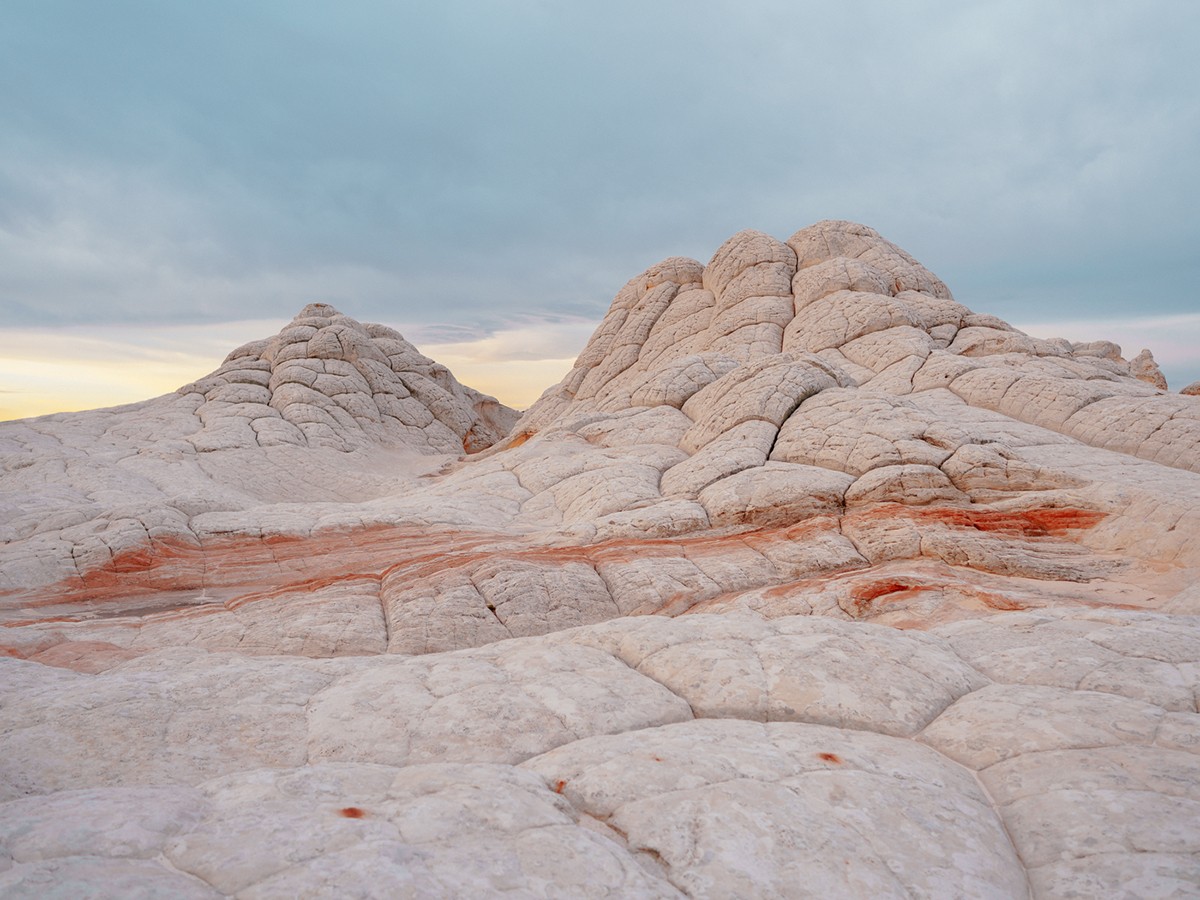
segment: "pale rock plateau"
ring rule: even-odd
[[[1126,360],[1116,343],[1036,339],[957,302],[941,280],[869,227],[827,220],[781,241],[754,230],[736,234],[706,263],[671,257],[626,283],[570,373],[521,416],[464,385],[386,326],[364,325],[326,305],[309,305],[277,336],[236,349],[218,370],[173,394],[129,406],[0,423],[0,897],[1200,897],[1200,388],[1171,393],[1148,351]]]

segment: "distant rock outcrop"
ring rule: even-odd
[[[942,281],[871,228],[823,221],[781,241],[752,230],[733,236],[708,262],[668,258],[625,285],[571,372],[521,417],[459,383],[392,331],[310,305],[278,336],[237,349],[215,373],[168,396],[127,407],[0,424],[0,653],[0,728],[0,895],[100,885],[112,895],[229,896],[382,894],[678,897],[801,896],[1187,896],[1200,889],[1200,407],[1192,386],[1172,395],[1148,351],[1126,361],[1116,343],[1036,339],[957,302]]]
[[[1147,349],[1143,349],[1140,353],[1129,362],[1130,373],[1135,377],[1163,391],[1167,390],[1168,385],[1165,377],[1155,361],[1151,352]]]
[[[223,365],[209,376],[179,389],[180,396],[199,395],[204,400],[194,411],[205,427],[188,439],[200,451],[286,444],[326,446],[344,450],[366,442],[399,446],[439,453],[478,452],[505,435],[516,421],[517,414],[493,399],[458,383],[449,370],[422,355],[396,331],[383,325],[361,324],[326,304],[307,305],[277,336],[244,345],[230,353]]]

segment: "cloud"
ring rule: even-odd
[[[241,344],[275,334],[287,323],[283,320],[243,320],[199,325],[73,327],[56,329],[17,328],[6,330],[6,340],[0,353],[0,394],[9,395],[0,406],[0,420],[131,403],[170,392],[214,370],[229,352]],[[525,408],[565,375],[597,324],[589,320],[557,317],[548,321],[528,317],[492,333],[439,325],[398,329],[424,353],[449,367],[458,379],[517,408]]]
[[[598,325],[596,320],[572,317],[553,319],[541,319],[527,316],[519,318],[495,332],[459,341],[422,341],[420,345],[424,353],[451,353],[471,362],[488,363],[575,358]],[[409,340],[417,341],[424,336],[419,332]]]
[[[523,323],[501,329],[486,337],[461,342],[419,344],[421,350],[449,367],[460,381],[495,396],[503,402],[518,409],[527,408],[548,388],[556,384],[570,371],[576,358],[596,328],[597,321],[582,319],[547,321],[528,318]]]
[[[748,226],[782,236],[823,217],[858,219],[878,228],[943,277],[964,303],[1007,318],[1122,316],[1134,307],[1164,315],[1195,308],[1189,286],[1200,282],[1200,225],[1191,200],[1200,190],[1200,102],[1194,90],[1200,6],[1161,0],[1141,4],[912,2],[695,4],[682,2],[585,4],[358,3],[344,9],[292,2],[74,5],[71,28],[62,27],[62,3],[5,3],[0,22],[0,306],[7,328],[118,322],[131,326],[286,318],[310,300],[327,300],[359,319],[406,322],[447,343],[506,330],[518,314],[598,319],[626,279],[668,255],[707,258],[728,235]]]

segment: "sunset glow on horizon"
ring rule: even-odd
[[[206,325],[105,327],[82,329],[15,329],[0,357],[0,421],[127,404],[172,392],[216,369],[231,350],[244,343],[273,335],[285,325],[287,320],[246,320]],[[553,322],[528,321],[470,341],[420,340],[422,327],[398,328],[423,354],[448,367],[461,383],[493,396],[510,407],[524,410],[567,374],[598,322],[574,320]],[[1200,363],[1194,349],[1200,345],[1200,313],[1136,318],[1014,323],[1037,338],[1062,337],[1075,341],[1109,340],[1119,344],[1128,360],[1144,347],[1151,350],[1174,391],[1200,379]]]
[[[169,393],[214,371],[229,352],[244,343],[274,335],[287,321],[251,320],[204,325],[71,329],[11,329],[0,357],[0,421],[122,405]],[[449,368],[459,381],[517,409],[525,409],[568,372],[594,327],[594,323],[567,322],[521,325],[472,341],[416,343],[419,351]]]

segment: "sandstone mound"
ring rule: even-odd
[[[119,408],[48,416],[0,424],[0,539],[5,543],[0,592],[58,581],[75,584],[106,567],[126,571],[154,547],[196,548],[225,527],[205,528],[204,518],[221,512],[243,517],[250,510],[268,511],[267,532],[307,533],[314,510],[326,504],[363,501],[399,489],[453,457],[482,450],[507,433],[518,413],[459,383],[446,368],[425,357],[390,327],[362,324],[324,304],[306,306],[278,335],[237,348],[215,372],[169,395]]]
[[[284,444],[325,446],[345,450],[366,443],[401,446],[436,453],[478,452],[505,435],[517,419],[515,413],[492,399],[460,384],[446,368],[423,356],[395,330],[381,325],[363,324],[322,303],[306,306],[279,335],[239,347],[214,373],[177,391],[187,399],[197,394],[203,400],[194,412],[205,427],[189,439],[199,451]]]
[[[720,247],[708,265],[676,257],[650,268],[625,285],[571,373],[524,417],[520,430],[528,434],[566,416],[660,405],[678,407],[703,426],[689,433],[689,453],[750,420],[780,427],[805,400],[826,388],[853,386],[893,398],[943,388],[966,402],[1100,446],[1200,472],[1200,414],[1186,397],[1165,394],[1166,384],[1147,351],[1126,362],[1115,344],[1032,339],[994,316],[976,314],[955,301],[944,284],[908,255],[867,227],[847,222],[822,222],[799,231],[784,243],[756,231],[740,232]]]
[[[312,305],[278,336],[237,349],[213,375],[145,405],[0,425],[2,534],[0,665],[0,894],[103,885],[108,895],[239,896],[379,894],[567,896],[1189,896],[1200,884],[1200,397],[1169,393],[1148,352],[1126,361],[1115,343],[1035,339],[957,302],[939,278],[868,227],[824,221],[781,241],[755,231],[736,234],[707,263],[672,257],[628,282],[568,376],[521,417],[468,389],[393,332]]]

